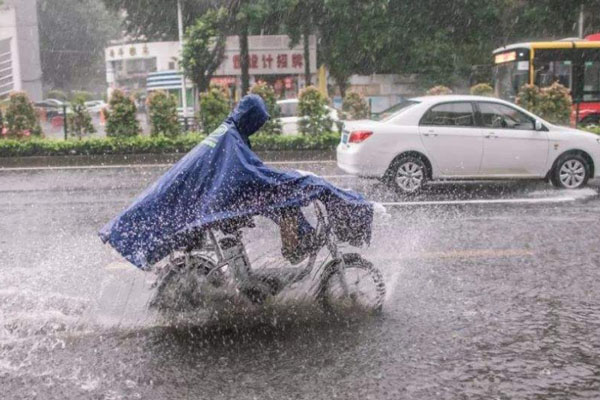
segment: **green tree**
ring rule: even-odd
[[[8,104],[5,115],[8,134],[10,137],[37,136],[41,136],[42,133],[36,110],[33,104],[30,100],[25,92],[12,92],[9,97]]]
[[[108,137],[124,137],[137,136],[141,131],[139,123],[136,117],[137,110],[133,99],[120,90],[113,90],[109,103],[109,110],[104,110],[106,117],[106,132]]]
[[[259,132],[269,135],[280,135],[282,132],[282,127],[280,119],[281,110],[277,103],[276,95],[273,88],[264,82],[259,82],[252,87],[250,91],[251,93],[259,95],[264,101],[271,119],[263,126]]]
[[[309,86],[301,91],[299,97],[299,114],[301,118],[299,124],[299,129],[302,134],[311,136],[320,135],[331,131],[333,122],[329,116],[329,112],[326,106],[328,101],[326,97],[321,94],[319,90],[312,86]]]
[[[369,117],[369,106],[365,99],[361,94],[354,92],[348,92],[343,100],[342,109],[343,113],[349,117],[348,119],[355,120],[365,119]]]
[[[230,107],[226,91],[221,86],[211,86],[208,91],[200,95],[200,119],[202,122],[203,131],[207,134],[212,133],[223,121],[229,114]]]
[[[212,76],[221,63],[224,57],[225,45],[225,32],[222,25],[226,22],[226,10],[222,8],[221,9],[208,11],[201,17],[196,20],[194,24],[187,29],[186,34],[182,57],[182,63],[185,73],[194,83],[200,92],[206,91],[209,86]]]
[[[151,134],[154,136],[161,134],[171,137],[177,136],[180,132],[177,109],[177,101],[176,97],[171,95],[165,91],[154,91],[149,96],[147,100],[151,129]]]
[[[120,16],[116,13],[107,11],[103,3],[96,0],[38,0],[39,30],[41,60],[44,84],[60,89],[81,88],[94,89],[105,85],[105,78],[104,49],[110,40],[118,37],[120,33]]]
[[[68,121],[69,133],[73,136],[79,139],[96,132],[96,130],[92,123],[92,118],[84,103],[85,97],[80,95],[75,97],[75,98],[71,104],[72,114],[68,116]]]
[[[125,18],[123,22],[125,31],[129,37],[144,38],[150,41],[173,40],[177,40],[178,34],[177,0],[102,0],[108,9],[114,12],[124,12]],[[192,26],[198,18],[202,16],[206,11],[218,8],[227,4],[227,0],[181,0],[183,21],[184,27]]]

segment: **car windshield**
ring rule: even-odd
[[[415,100],[406,100],[393,106],[376,115],[375,119],[384,122],[388,121],[407,110],[413,106],[420,103]]]

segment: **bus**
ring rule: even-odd
[[[558,82],[569,89],[574,102],[571,117],[571,125],[584,124],[600,124],[600,34],[595,34],[582,39],[564,39],[556,41],[534,42],[513,44],[496,49],[493,53],[493,75],[495,95],[500,98],[514,102],[521,87],[525,84],[533,84],[541,88],[546,87]]]

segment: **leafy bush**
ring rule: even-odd
[[[369,117],[370,109],[369,111],[369,106],[365,99],[361,94],[354,92],[348,92],[345,96],[343,100],[342,110],[344,114],[344,119],[355,120],[365,119]]]
[[[9,137],[37,136],[41,136],[42,132],[38,119],[37,112],[33,104],[29,99],[26,93],[22,92],[12,92],[9,99],[5,117],[8,134]]]
[[[265,83],[261,82],[256,84],[251,88],[250,93],[258,95],[264,100],[271,119],[260,129],[259,133],[263,133],[267,135],[280,135],[282,132],[282,127],[280,119],[279,120],[281,113],[280,108],[277,103],[276,95],[272,87]]]
[[[326,106],[328,101],[326,97],[322,95],[320,91],[313,86],[309,86],[302,90],[299,95],[299,115],[302,117],[299,122],[299,130],[304,135],[319,135],[331,131],[333,123],[329,115],[329,112]]]
[[[81,140],[81,138],[90,134],[97,132],[96,131],[92,123],[92,119],[87,109],[84,104],[83,98],[79,98],[74,101],[71,105],[73,113],[68,116],[68,130],[72,135]]]
[[[559,124],[568,124],[570,117],[572,104],[572,100],[568,89],[557,82],[552,85],[541,90],[536,85],[524,85],[520,90],[516,100],[517,104],[546,120],[552,123]]]
[[[517,96],[516,100],[516,104],[517,104],[533,113],[537,113],[538,111],[539,104],[541,100],[541,93],[538,87],[534,85],[528,84],[524,84],[520,89]]]
[[[441,95],[446,95],[451,94],[454,92],[449,88],[447,87],[442,85],[438,85],[431,88],[426,92],[426,95],[434,96]]]
[[[203,130],[207,135],[214,131],[223,121],[229,115],[230,107],[227,92],[221,86],[211,86],[208,91],[201,94],[200,97],[200,119],[202,123]]]
[[[486,83],[480,83],[475,85],[470,88],[470,93],[471,95],[482,96],[486,96],[490,97],[494,96],[494,90],[492,86]]]
[[[147,100],[151,129],[151,134],[154,136],[161,134],[171,137],[177,136],[179,134],[180,130],[177,111],[177,100],[175,97],[164,91],[154,91],[149,96]]]
[[[41,139],[17,140],[9,139],[0,141],[0,157],[51,156],[78,155],[110,155],[187,153],[207,136],[196,133],[173,137],[168,137],[161,135],[148,137],[142,136],[119,138],[92,138],[80,140],[57,140]],[[334,150],[340,140],[340,135],[336,133],[327,133],[319,136],[299,136],[259,135],[251,138],[253,150],[264,151],[313,150]]]
[[[104,111],[106,118],[106,132],[108,137],[120,137],[137,136],[141,130],[140,125],[136,118],[136,106],[133,99],[120,90],[113,90],[109,103],[109,110],[105,109]]]
[[[49,98],[56,99],[62,101],[67,101],[67,95],[64,91],[56,89],[55,89],[48,91],[47,96]]]
[[[541,117],[553,123],[557,124],[568,125],[570,121],[570,117],[572,106],[572,100],[569,89],[555,81],[552,85],[541,90],[541,101],[539,105],[539,113]]]
[[[600,126],[596,125],[590,125],[582,127],[579,128],[595,134],[600,135]]]

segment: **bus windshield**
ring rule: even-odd
[[[528,83],[529,67],[529,63],[526,61],[515,61],[498,64],[494,67],[495,95],[498,97],[514,102],[521,87]]]

